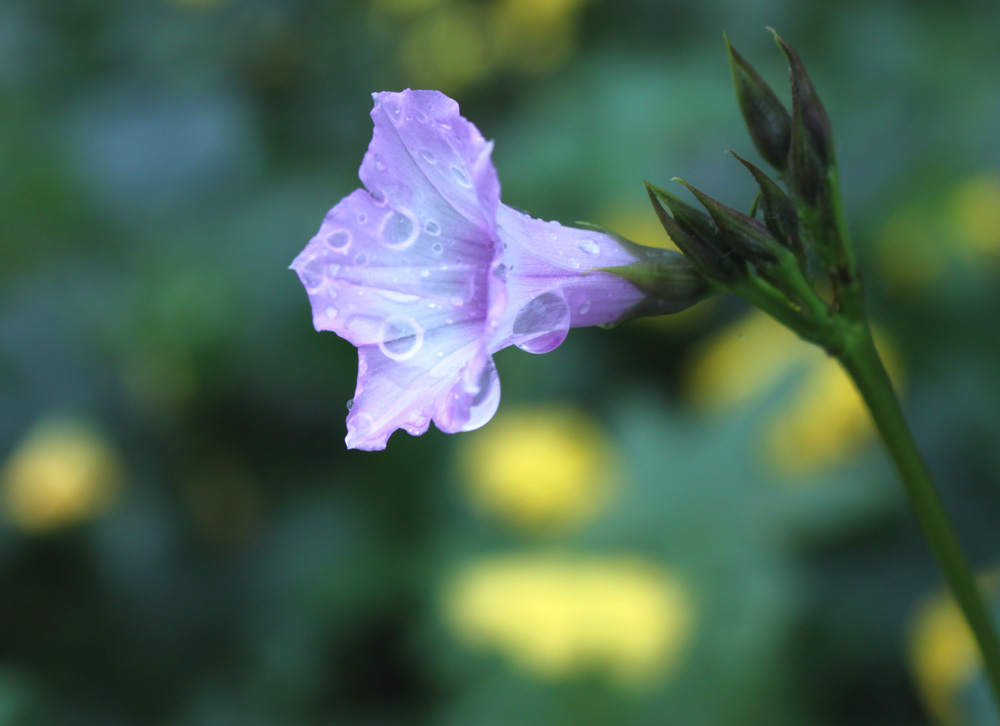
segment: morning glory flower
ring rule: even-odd
[[[354,191],[328,212],[318,232],[292,264],[308,293],[316,329],[333,331],[359,348],[359,375],[347,423],[347,446],[367,450],[384,449],[390,435],[400,427],[415,436],[426,432],[430,421],[447,433],[474,430],[489,421],[498,407],[501,387],[492,355],[511,344],[531,353],[547,353],[562,343],[570,327],[610,324],[648,312],[671,312],[692,304],[704,294],[705,282],[679,254],[669,259],[677,285],[654,294],[606,268],[633,269],[642,259],[662,266],[666,251],[641,247],[600,231],[573,228],[532,218],[500,202],[500,185],[491,158],[492,145],[460,114],[458,104],[438,91],[410,91],[374,94],[374,134],[359,171],[365,188]]]

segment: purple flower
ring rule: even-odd
[[[389,436],[399,427],[416,436],[425,432],[431,420],[447,433],[477,429],[495,415],[501,390],[492,355],[511,344],[531,353],[546,353],[562,343],[570,327],[615,323],[644,307],[647,293],[622,277],[600,269],[627,266],[646,256],[645,249],[607,234],[536,220],[499,202],[500,185],[490,157],[492,146],[459,112],[458,103],[437,91],[409,91],[374,94],[374,134],[359,171],[365,189],[357,189],[328,212],[319,231],[292,264],[309,294],[316,330],[331,330],[359,347],[359,374],[353,405],[347,419],[347,446],[367,450],[384,449]],[[687,307],[691,299],[672,308]]]

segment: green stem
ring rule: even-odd
[[[959,541],[941,500],[904,419],[897,397],[866,325],[852,325],[839,359],[855,383],[869,411],[902,480],[905,492],[943,572],[953,595],[969,624],[981,651],[986,674],[999,710],[1000,706],[1000,646],[994,624]]]

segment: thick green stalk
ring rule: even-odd
[[[898,471],[911,506],[942,570],[953,595],[968,622],[981,651],[986,674],[999,710],[1000,708],[1000,643],[993,620],[975,580],[974,575],[930,475],[904,419],[897,397],[866,325],[855,323],[844,341],[844,347],[839,356],[842,364],[856,385],[867,406],[884,443]]]

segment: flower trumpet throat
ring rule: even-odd
[[[359,374],[345,439],[349,448],[383,449],[391,433],[400,428],[415,436],[424,433],[432,420],[445,433],[476,429],[490,420],[499,405],[500,383],[492,355],[511,344],[531,353],[547,353],[562,343],[571,327],[612,324],[639,315],[678,311],[707,295],[707,285],[685,259],[652,251],[600,230],[574,228],[533,218],[501,203],[498,175],[491,159],[492,146],[460,112],[457,103],[438,91],[410,91],[374,94],[373,137],[359,169],[364,188],[355,190],[329,211],[319,230],[292,264],[309,296],[316,330],[331,330],[359,348]]]

